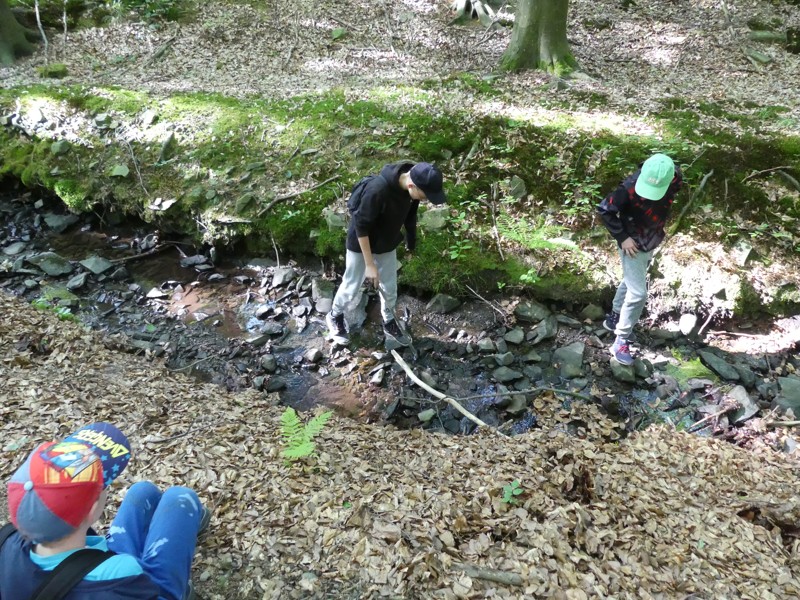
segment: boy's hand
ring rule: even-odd
[[[374,263],[370,265],[366,265],[365,274],[365,280],[367,284],[372,286],[377,289],[379,285],[379,279],[377,267]]]
[[[635,241],[630,237],[621,243],[621,248],[626,255],[630,257],[634,257],[638,252],[638,248]]]

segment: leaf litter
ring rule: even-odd
[[[800,594],[797,485],[798,461],[762,448],[746,451],[726,443],[655,426],[619,441],[614,424],[598,407],[581,403],[563,404],[551,396],[539,396],[541,428],[509,439],[487,431],[464,438],[400,430],[333,417],[317,438],[317,455],[288,466],[281,456],[280,408],[276,396],[250,391],[235,393],[166,370],[159,360],[121,352],[125,340],[95,333],[0,294],[0,363],[3,448],[0,469],[6,479],[39,441],[60,437],[91,420],[110,420],[122,428],[133,442],[134,459],[112,492],[114,506],[130,484],[145,477],[163,485],[191,485],[214,511],[210,532],[199,545],[193,573],[199,594],[205,598],[608,598],[793,598]],[[518,479],[522,491],[514,504],[503,502],[503,487]]]

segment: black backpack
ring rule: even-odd
[[[91,571],[114,554],[113,552],[90,549],[83,549],[73,553],[59,564],[54,570],[50,572],[43,582],[34,592],[30,600],[61,600]],[[6,524],[0,530],[0,549],[8,538],[16,532],[16,528],[11,524]]]
[[[352,189],[351,194],[347,202],[347,207],[350,214],[352,215],[357,211],[360,206],[362,194],[367,185],[376,178],[386,179],[381,175],[369,175],[364,177],[356,183]]]

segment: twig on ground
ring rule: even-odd
[[[281,167],[283,170],[294,157],[298,152],[302,146],[303,143],[312,130],[306,130],[303,136],[298,144],[294,150],[286,160]]]
[[[498,431],[493,428],[467,410],[453,398],[449,397],[426,384],[414,374],[412,370],[404,360],[399,355],[396,350],[392,350],[391,354],[406,373],[415,383],[424,389],[430,394],[444,401],[450,405],[456,410],[480,427],[484,427],[493,431]]]
[[[43,41],[44,46],[45,64],[49,66],[49,44],[48,39],[43,28],[40,15],[39,5],[39,1],[35,0],[34,5],[36,20],[38,28]]]
[[[109,261],[114,264],[125,264],[125,263],[141,259],[156,254],[165,250],[166,248],[171,247],[171,244],[159,244],[152,249],[148,251],[143,253],[121,258]]]
[[[787,166],[782,166],[766,169],[752,173],[746,177],[742,179],[741,184],[760,175],[782,170],[791,169],[791,165]]]
[[[490,211],[492,222],[492,229],[497,245],[498,251],[502,261],[505,261],[505,259],[501,244],[501,240],[497,226],[496,217],[496,203],[498,195],[498,187],[496,182],[491,184],[491,193],[492,197],[491,202],[484,201],[482,203],[488,207]]]
[[[765,339],[771,336],[760,334],[752,334],[737,332],[721,331],[713,330],[709,330],[708,334],[717,335],[729,336],[746,337],[750,338]]]
[[[716,313],[718,309],[718,305],[714,304],[714,305],[707,318],[703,324],[699,329],[697,335],[701,336],[703,331],[708,325]]]
[[[210,355],[203,358],[197,360],[189,364],[179,368],[171,369],[177,372],[190,369],[199,364],[213,357],[215,355]]]
[[[258,214],[259,218],[263,214],[271,209],[275,204],[298,196],[319,188],[331,182],[340,178],[340,176],[336,175],[324,181],[309,188],[295,192],[282,196],[277,197],[267,204]]]
[[[699,426],[705,423],[723,415],[733,409],[730,408],[726,408],[715,413],[709,415],[701,419],[693,424],[687,428],[687,432],[692,432],[698,430]]]
[[[554,393],[570,395],[571,396],[582,399],[588,402],[592,402],[592,398],[586,395],[566,390],[547,387],[537,387],[535,388],[531,388],[506,392],[499,392],[492,394],[495,396],[507,396],[519,394],[525,395],[545,391],[550,391]],[[468,396],[459,398],[461,401],[484,398],[487,394]]]
[[[169,48],[177,40],[178,36],[177,34],[169,39],[157,49],[152,54],[144,63],[143,66],[148,66],[164,55],[164,54]]]
[[[474,295],[479,299],[485,303],[491,308],[495,311],[500,314],[504,321],[507,317],[506,312],[499,308],[494,304],[482,296],[470,286],[466,285],[465,287]]]
[[[139,182],[141,187],[145,193],[148,198],[151,197],[148,191],[145,186],[139,167],[138,162],[135,156],[131,145],[129,141],[123,138],[120,138],[126,145],[130,154],[137,176]]]
[[[280,260],[278,248],[274,239],[274,235],[270,232],[270,236],[274,251],[275,251],[276,261],[277,267],[280,267]]]
[[[771,421],[764,424],[768,427],[791,427],[800,426],[800,421]]]
[[[472,578],[484,580],[506,585],[520,586],[524,586],[524,580],[522,576],[516,573],[486,568],[468,564],[453,564],[453,568],[457,570],[462,571]]]

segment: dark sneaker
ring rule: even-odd
[[[349,344],[349,338],[345,324],[344,314],[334,316],[330,311],[326,316],[326,322],[329,329],[328,336],[333,343],[343,346]]]
[[[402,330],[396,319],[392,319],[391,321],[384,323],[383,329],[387,340],[390,340],[401,346],[405,347],[410,345],[412,340],[409,335]]]
[[[628,340],[618,337],[617,337],[612,345],[610,349],[611,354],[620,364],[627,365],[631,365],[634,363],[634,359],[631,354],[629,349]]]
[[[612,312],[608,314],[602,324],[605,329],[609,331],[614,332],[618,324],[620,318],[620,314],[612,310]]]

